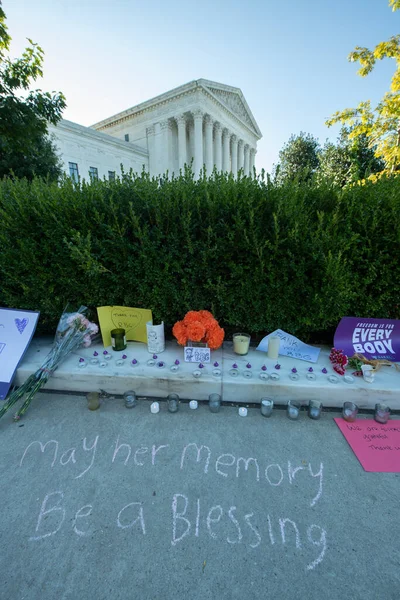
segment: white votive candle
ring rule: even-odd
[[[247,415],[247,411],[248,412],[246,407],[240,407],[239,410],[239,416],[244,417],[248,416]]]
[[[150,410],[152,414],[156,414],[159,413],[160,407],[158,402],[153,402],[150,407]]]
[[[243,333],[233,334],[233,349],[235,354],[241,355],[245,355],[248,353],[250,341],[250,335]]]
[[[191,400],[189,403],[189,407],[194,410],[198,408],[198,402],[195,400]]]
[[[268,358],[276,360],[277,359],[279,355],[280,339],[279,337],[274,336],[268,338],[268,349],[267,354]]]

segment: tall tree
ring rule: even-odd
[[[336,112],[326,123],[329,126],[339,122],[351,126],[350,137],[355,140],[365,136],[370,148],[375,147],[375,156],[384,159],[386,170],[391,172],[400,169],[400,35],[392,36],[388,41],[377,44],[373,50],[363,47],[357,47],[348,57],[351,62],[357,62],[361,65],[358,74],[363,77],[371,73],[378,61],[388,57],[396,62],[396,70],[392,78],[389,92],[386,93],[376,107],[372,109],[370,100],[362,102],[355,108],[351,108]],[[393,11],[400,9],[400,0],[388,0]]]
[[[301,131],[299,135],[292,135],[279,153],[279,163],[276,169],[276,180],[280,183],[290,180],[298,179],[302,181],[310,179],[318,167],[319,161],[318,157],[319,141],[310,134],[309,135]]]
[[[50,93],[39,90],[30,90],[31,84],[43,75],[42,67],[44,54],[41,47],[29,40],[29,45],[25,50],[21,57],[13,60],[9,59],[9,52],[11,39],[6,26],[6,16],[0,5],[0,177],[7,176],[13,173],[32,179],[34,175],[49,176],[55,180],[61,172],[54,144],[47,135],[48,123],[56,124],[60,120],[62,112],[66,105],[63,94],[54,92]],[[18,95],[23,92],[25,96]]]
[[[384,161],[375,156],[375,149],[369,147],[369,141],[365,135],[361,135],[354,139],[350,138],[351,130],[343,126],[341,130],[336,144],[327,141],[319,154],[319,158],[318,179],[328,180],[341,187],[367,177],[371,174],[379,172],[383,170],[385,165]]]

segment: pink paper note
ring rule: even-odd
[[[377,423],[374,419],[362,420],[357,420],[353,423],[350,423],[341,418],[334,418],[336,423],[363,467],[365,471],[372,472],[400,472],[400,420],[393,420],[384,425]]]

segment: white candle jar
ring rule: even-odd
[[[250,340],[251,338],[249,334],[243,333],[237,333],[233,335],[233,347],[234,353],[242,356],[247,354],[249,350]]]

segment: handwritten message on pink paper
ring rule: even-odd
[[[372,472],[400,472],[400,420],[393,420],[384,425],[377,423],[374,419],[362,420],[358,420],[353,423],[350,423],[341,418],[334,418],[336,423],[352,449],[365,471]]]

